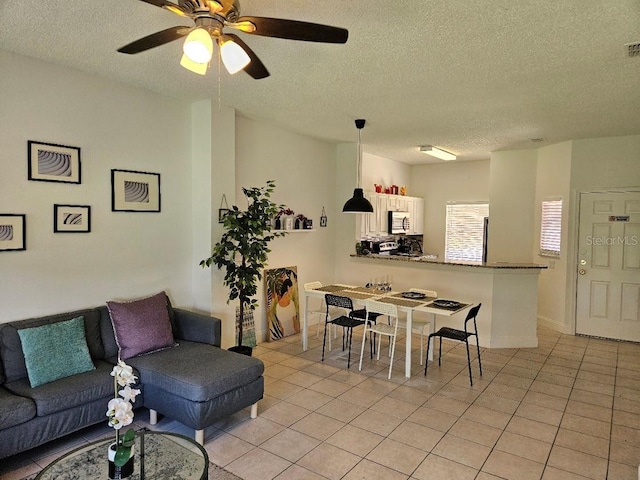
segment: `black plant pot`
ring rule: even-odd
[[[240,345],[229,348],[229,352],[230,351],[244,355],[248,356],[252,356],[252,347],[248,346]]]
[[[117,467],[114,463],[110,457],[108,464],[108,478],[114,480],[128,479],[133,474],[134,470],[134,456],[132,451],[132,454],[128,461],[121,467]],[[112,451],[115,456],[115,442],[109,446],[110,454]]]

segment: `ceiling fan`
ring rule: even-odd
[[[266,17],[240,16],[239,0],[178,0],[178,4],[167,0],[139,0],[147,3],[162,8],[180,16],[194,20],[194,26],[176,26],[149,35],[122,47],[117,51],[126,54],[136,54],[187,36],[183,48],[184,54],[181,60],[182,66],[201,75],[205,75],[213,50],[213,40],[218,44],[222,60],[227,70],[232,74],[242,70],[255,79],[261,79],[269,76],[269,72],[257,56],[238,35],[222,31],[227,27],[249,34],[294,40],[327,43],[347,43],[348,31],[342,28],[307,22]]]

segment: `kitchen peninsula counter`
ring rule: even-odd
[[[418,257],[380,254],[358,255],[353,254],[346,261],[340,275],[340,283],[362,285],[376,278],[390,279],[394,291],[406,291],[413,287],[437,291],[439,298],[452,299],[467,303],[482,304],[478,317],[479,341],[481,346],[489,348],[532,348],[538,346],[537,331],[537,303],[539,274],[548,266],[528,263],[510,263],[450,262]],[[463,316],[456,315],[452,317],[438,316],[435,320],[437,329],[443,326],[462,328]]]
[[[445,261],[441,261],[434,259],[423,258],[422,256],[414,256],[386,254],[380,254],[358,255],[352,254],[351,257],[372,259],[390,261],[408,262],[420,265],[425,264],[470,267],[479,268],[502,269],[544,269],[549,268],[545,265],[522,263],[498,262],[467,262]]]

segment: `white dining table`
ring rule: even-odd
[[[441,315],[449,317],[470,307],[472,303],[460,302],[460,308],[453,310],[436,307],[433,303],[436,299],[432,297],[427,297],[423,299],[407,299],[402,297],[400,292],[383,292],[362,287],[340,284],[333,284],[310,290],[305,290],[305,306],[302,330],[302,345],[304,350],[308,350],[308,304],[310,298],[323,299],[327,293],[350,297],[354,304],[361,307],[366,299],[373,299],[387,303],[392,303],[397,306],[399,311],[406,314],[405,369],[405,375],[408,379],[411,375],[412,327],[413,311],[419,311],[434,315],[433,320],[430,324],[430,333],[433,333],[435,326],[435,315]],[[430,358],[424,361],[433,360],[433,349],[430,349]]]

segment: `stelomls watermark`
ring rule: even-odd
[[[640,241],[639,237],[637,235],[633,235],[629,236],[625,235],[626,236],[586,236],[586,242],[587,246],[617,246],[621,245],[628,246],[635,246],[639,245]]]

